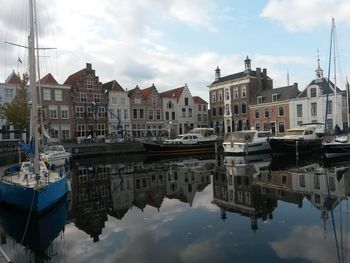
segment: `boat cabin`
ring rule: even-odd
[[[259,140],[259,138],[268,138],[272,136],[271,132],[269,131],[263,131],[251,130],[248,130],[244,131],[238,131],[240,132],[229,133],[226,137],[224,141],[226,142],[230,142],[245,143],[251,142]]]

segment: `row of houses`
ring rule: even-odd
[[[154,84],[149,87],[142,89],[138,86],[130,90],[125,89],[115,80],[105,83],[100,81],[91,64],[87,62],[86,67],[69,76],[63,84],[59,84],[50,73],[43,77],[40,81],[41,109],[42,119],[50,137],[57,138],[63,141],[75,140],[80,142],[90,135],[95,138],[103,139],[107,136],[113,136],[127,139],[161,137],[173,135],[186,132],[195,127],[208,127],[208,103],[200,97],[192,95],[187,85],[163,92],[159,92]],[[9,102],[14,98],[19,80],[14,71],[8,78],[4,84],[0,84],[0,104]],[[3,116],[0,124],[2,128],[0,140],[15,139],[16,133],[7,132],[12,129]]]
[[[244,71],[221,77],[221,70],[217,67],[215,71],[215,79],[209,86],[210,112],[210,126],[216,129],[217,132],[221,134],[229,132],[251,129],[253,127],[258,130],[270,130],[275,136],[282,136],[288,128],[308,123],[326,123],[327,131],[333,133],[336,125],[342,129],[348,131],[348,104],[345,90],[340,90],[334,83],[323,76],[323,71],[320,66],[318,58],[318,65],[315,71],[315,78],[306,86],[304,90],[299,91],[297,83],[283,87],[273,88],[273,81],[267,74],[267,69],[256,68],[256,70],[251,70],[251,60],[247,57],[244,62],[245,67]],[[327,107],[327,118],[326,115],[326,105]]]

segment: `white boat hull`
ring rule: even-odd
[[[224,153],[228,155],[253,155],[258,154],[269,153],[271,149],[270,144],[266,141],[262,142],[258,142],[244,143],[234,143],[224,142],[223,145],[224,149]]]

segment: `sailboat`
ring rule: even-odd
[[[44,162],[39,160],[39,149],[38,144],[39,138],[38,125],[38,90],[36,86],[36,60],[35,56],[36,46],[34,18],[35,10],[35,1],[29,0],[29,9],[30,27],[28,48],[29,58],[29,68],[30,90],[32,93],[32,98],[30,122],[31,136],[32,136],[30,145],[23,145],[23,148],[29,153],[31,158],[27,161],[21,163],[8,169],[1,175],[0,182],[0,202],[32,212],[41,213],[51,207],[64,197],[68,191],[67,178],[63,167],[56,169],[48,167]]]
[[[325,140],[322,144],[323,153],[323,157],[326,162],[335,160],[338,161],[340,157],[346,158],[350,158],[350,139],[348,135],[339,136],[337,133],[337,136],[331,140]],[[329,66],[331,65],[331,57],[332,46],[335,47],[335,24],[333,18],[332,22],[331,37],[330,49]],[[326,105],[325,122],[325,130],[326,126],[328,111],[328,93],[327,95]],[[347,97],[347,103],[348,105],[349,88],[349,82],[346,85],[347,93],[346,91]],[[335,85],[334,97],[338,96],[337,95],[337,89]],[[330,69],[328,75],[328,81],[330,77]],[[347,108],[347,115],[349,118],[348,108],[349,104]],[[336,112],[336,122],[337,122],[338,117]],[[334,72],[335,70],[335,59],[334,60]],[[335,58],[335,53],[333,57]],[[336,76],[336,73],[333,74]],[[336,123],[337,127],[338,123]]]

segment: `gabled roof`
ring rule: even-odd
[[[160,93],[160,96],[163,98],[176,98],[178,101],[179,99],[180,98],[185,87],[183,87],[185,86],[181,87],[170,90]]]
[[[255,96],[257,97],[261,97],[263,98],[262,103],[268,103],[272,102],[272,95],[275,94],[278,96],[277,101],[283,101],[293,99],[297,97],[300,93],[300,92],[296,83],[294,85],[286,86],[273,89],[264,90],[260,92]],[[257,104],[256,98],[251,104]]]
[[[77,72],[72,74],[68,77],[64,83],[66,85],[72,85],[76,83],[82,76],[84,72],[85,69],[82,69]]]
[[[312,80],[308,86],[302,91],[298,97],[298,98],[302,98],[307,97],[307,91],[310,86],[315,85],[319,86],[320,91],[321,89],[321,94],[319,95],[324,95],[328,93],[329,94],[333,94],[335,89],[335,86],[333,82],[329,80],[329,85],[328,82],[328,78],[324,78],[320,79],[316,79]],[[337,86],[337,92],[342,92],[342,90],[340,90]]]
[[[193,99],[195,104],[208,104],[205,100],[198,96],[194,96]]]
[[[17,85],[21,84],[21,80],[20,79],[14,71],[8,76],[8,77],[5,82],[7,84],[12,84]]]
[[[53,74],[49,73],[47,75],[43,77],[40,81],[41,84],[51,84],[58,85],[58,83],[52,75]]]
[[[147,98],[152,92],[152,90],[156,90],[158,92],[154,84],[154,82],[151,87],[146,88],[142,90],[141,89],[141,93],[144,98]]]
[[[113,91],[123,91],[123,92],[125,91],[121,86],[116,80],[112,80],[112,81],[102,84],[102,86],[104,90]]]

